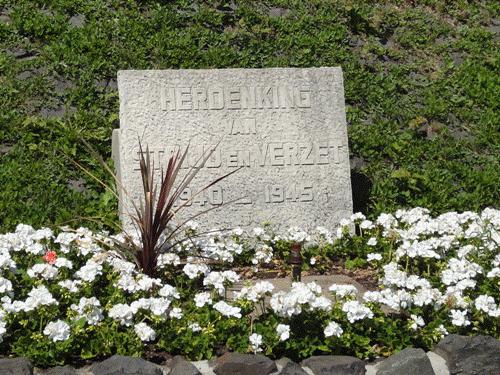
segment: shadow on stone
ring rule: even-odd
[[[369,200],[372,187],[372,183],[368,177],[362,173],[356,170],[351,170],[351,182],[352,188],[353,208],[353,212],[359,212],[366,213],[368,209]]]

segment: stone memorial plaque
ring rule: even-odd
[[[184,174],[204,152],[215,150],[189,187],[182,193],[181,202],[188,200],[201,188],[218,177],[239,168],[237,172],[197,197],[179,217],[180,220],[211,207],[222,206],[196,218],[204,229],[239,227],[248,229],[269,222],[282,232],[293,226],[309,230],[319,225],[332,228],[343,218],[352,215],[352,202],[342,69],[338,68],[281,68],[257,69],[179,70],[118,71],[118,83],[120,102],[120,128],[113,132],[113,156],[118,176],[131,198],[140,199],[142,190],[139,168],[139,138],[145,150],[147,144],[156,169],[165,168],[169,157],[172,153],[189,145],[188,159],[183,168]],[[120,205],[121,219],[127,229],[131,227],[126,211],[131,209],[129,199],[122,193]],[[233,204],[222,205],[237,199]]]

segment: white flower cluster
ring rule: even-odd
[[[210,305],[213,303],[209,292],[203,292],[196,294],[194,298],[195,304],[196,306],[200,308],[206,305]]]
[[[146,275],[142,274],[133,275],[131,274],[123,273],[115,285],[120,289],[126,291],[129,293],[135,293],[141,291],[149,291],[155,286],[161,286],[162,284],[160,279],[152,278]]]
[[[82,297],[80,300],[78,305],[72,304],[70,308],[78,313],[76,319],[80,319],[83,318],[90,325],[95,325],[99,323],[104,317],[102,313],[101,305],[99,300],[95,297],[85,298],[87,297]]]
[[[347,315],[347,318],[351,324],[355,322],[366,318],[370,319],[374,316],[372,311],[368,307],[361,303],[357,301],[348,301],[343,304],[342,309]]]
[[[88,260],[86,264],[77,271],[75,275],[80,279],[87,282],[93,282],[94,280],[97,276],[102,274],[102,270],[103,268],[101,264],[95,262],[95,261],[91,259],[89,260]]]
[[[355,286],[347,284],[333,284],[329,287],[329,291],[330,291],[340,298],[343,298],[347,296],[354,296],[357,294],[357,290]]]
[[[279,340],[282,341],[286,341],[290,336],[290,326],[285,324],[278,324],[276,328],[276,332],[279,337]]]
[[[250,287],[243,287],[240,292],[235,293],[234,298],[237,299],[245,299],[254,302],[256,302],[263,299],[266,295],[270,295],[274,288],[273,284],[269,282],[265,281],[261,281]]]
[[[262,335],[255,333],[254,333],[248,337],[251,345],[251,348],[254,353],[255,354],[261,352],[262,352],[262,350],[261,346],[263,342],[263,338]]]
[[[2,300],[3,304],[2,305],[3,309],[7,312],[11,312],[16,313],[22,311],[29,312],[34,310],[41,306],[58,305],[58,301],[54,298],[48,289],[43,285],[33,288],[28,294],[28,296],[25,301],[11,301],[8,297]]]
[[[180,264],[181,262],[179,255],[178,255],[174,253],[163,253],[158,256],[157,261],[157,266],[159,269],[163,269],[167,266],[176,266]]]
[[[329,322],[327,326],[324,330],[324,334],[326,338],[327,337],[334,336],[339,337],[343,334],[343,330],[340,325],[336,322],[332,321],[333,322]]]
[[[273,252],[272,247],[266,244],[259,244],[256,248],[255,253],[252,259],[252,263],[255,265],[262,263],[270,263],[273,257]]]
[[[240,279],[239,275],[233,271],[221,271],[223,272],[216,271],[211,272],[204,278],[203,283],[204,286],[212,286],[220,295],[224,295],[226,286],[227,286],[239,281]]]
[[[290,317],[294,315],[299,315],[304,309],[309,310],[319,310],[328,311],[331,309],[332,305],[331,301],[325,297],[321,295],[321,287],[317,284],[313,282],[306,284],[299,282],[294,282],[290,292],[281,291],[274,294],[270,300],[270,305],[273,311],[278,315],[282,317]]]
[[[150,341],[154,341],[156,337],[156,332],[149,326],[146,323],[142,322],[140,323],[139,323],[134,326],[134,330],[137,335],[142,341],[146,342]]]
[[[228,263],[233,263],[235,255],[238,255],[242,253],[243,249],[242,245],[234,241],[230,237],[224,238],[220,238],[215,236],[211,236],[206,239],[202,239],[198,240],[197,245],[201,250],[201,255],[206,258],[212,259]]]
[[[219,301],[213,305],[213,308],[219,312],[224,316],[229,317],[241,318],[242,317],[241,312],[241,308],[234,306],[232,306],[223,301]]]
[[[187,275],[189,279],[194,279],[201,275],[205,275],[209,273],[209,267],[205,264],[194,264],[188,263],[183,267],[183,272]]]
[[[59,341],[63,341],[67,340],[70,336],[71,331],[69,325],[65,322],[61,320],[56,320],[58,321],[51,322],[47,324],[43,332],[47,336],[54,342]]]

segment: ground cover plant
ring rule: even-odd
[[[117,203],[114,197],[70,162],[73,158],[104,180],[113,181],[79,141],[83,137],[109,161],[112,129],[118,127],[118,96],[116,86],[116,71],[122,69],[343,66],[351,155],[372,188],[365,192],[369,199],[368,207],[354,201],[370,217],[402,207],[425,206],[436,214],[452,210],[480,210],[489,206],[497,207],[500,199],[496,183],[499,179],[499,94],[498,1],[457,1],[431,0],[419,2],[394,1],[247,1],[134,1],[0,0],[0,229],[11,232],[20,221],[37,227],[63,223],[115,230]]]
[[[448,333],[498,335],[499,329],[500,211],[488,208],[480,212],[449,212],[433,218],[427,209],[417,208],[381,214],[372,222],[359,213],[345,219],[337,229],[318,228],[310,234],[293,227],[285,234],[274,234],[271,228],[254,228],[250,234],[240,229],[198,237],[167,249],[158,258],[158,274],[154,279],[138,271],[135,264],[127,261],[113,249],[114,240],[124,236],[93,232],[84,228],[62,228],[55,233],[47,228],[37,229],[20,223],[14,232],[0,235],[0,329],[2,353],[28,357],[41,366],[95,359],[113,354],[144,355],[163,351],[173,354],[182,354],[191,359],[209,358],[225,350],[266,354],[272,357],[288,356],[297,360],[320,353],[348,354],[366,358],[386,355],[410,345],[427,348]],[[273,292],[272,284],[255,278],[235,294],[229,291],[230,286],[243,278],[236,270],[244,267],[264,268],[284,265],[287,252],[297,242],[301,244],[309,272],[323,272],[323,265],[336,258],[349,258],[373,271],[378,285],[356,299],[353,286],[332,284],[326,297],[316,283],[294,283],[289,292]],[[191,235],[197,231],[197,223],[191,222],[186,230]],[[359,228],[359,235],[349,231],[353,224]]]

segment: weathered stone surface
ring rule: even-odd
[[[102,362],[96,364],[92,366],[91,371],[94,375],[134,375],[138,374],[145,375],[162,375],[163,373],[159,367],[151,363],[140,358],[123,356],[119,355],[115,355]]]
[[[242,167],[236,173],[197,197],[187,210],[179,216],[179,221],[196,213],[239,199],[221,211],[215,210],[203,215],[202,229],[223,228],[239,226],[250,228],[271,221],[281,232],[294,225],[308,230],[319,225],[335,226],[342,218],[352,214],[352,204],[342,70],[338,68],[294,68],[195,70],[118,71],[118,82],[120,101],[120,128],[113,133],[113,156],[118,175],[127,191],[136,199],[140,198],[141,185],[138,168],[138,139],[148,146],[156,167],[165,166],[169,156],[179,148],[183,151],[189,143],[189,154],[183,173],[198,160],[203,153],[215,148],[214,153],[201,169],[190,188],[183,193],[180,202],[186,202],[194,193],[218,177]],[[121,218],[126,218],[130,205],[121,204]]]
[[[182,356],[175,356],[169,365],[170,369],[171,367],[171,372],[169,372],[169,375],[201,375],[200,371],[190,362],[186,361]]]
[[[266,357],[258,354],[256,355],[236,353],[227,353],[215,360],[214,372],[218,375],[267,375],[277,370],[277,366],[273,361]]]
[[[470,375],[487,375],[500,374],[500,341],[492,337],[481,335],[469,337],[452,334],[445,337],[433,348],[433,351],[445,359],[451,374]]]
[[[21,357],[19,358],[0,358],[0,375],[33,375],[33,366],[29,359]]]
[[[50,369],[44,374],[47,375],[78,375],[78,373],[76,369],[71,366],[67,365],[68,366],[58,366]]]
[[[276,361],[277,365],[281,367],[281,371],[278,375],[308,375],[306,371],[299,365],[291,360],[285,357],[280,359]]]
[[[84,24],[86,20],[86,16],[83,14],[75,14],[77,15],[73,15],[69,20],[69,22],[72,26],[76,27],[80,27]]]
[[[338,375],[365,375],[365,363],[357,358],[348,356],[340,356],[326,355],[324,356],[314,356],[307,359],[302,362],[302,366],[308,367],[316,375],[329,375],[333,374]]]
[[[378,368],[377,375],[398,375],[402,374],[411,375],[435,375],[431,363],[424,350],[413,348],[407,348],[389,357],[381,363],[379,364]]]
[[[430,351],[426,353],[426,354],[430,361],[435,374],[438,375],[450,375],[450,373],[447,365],[445,359],[435,353],[431,351]]]

